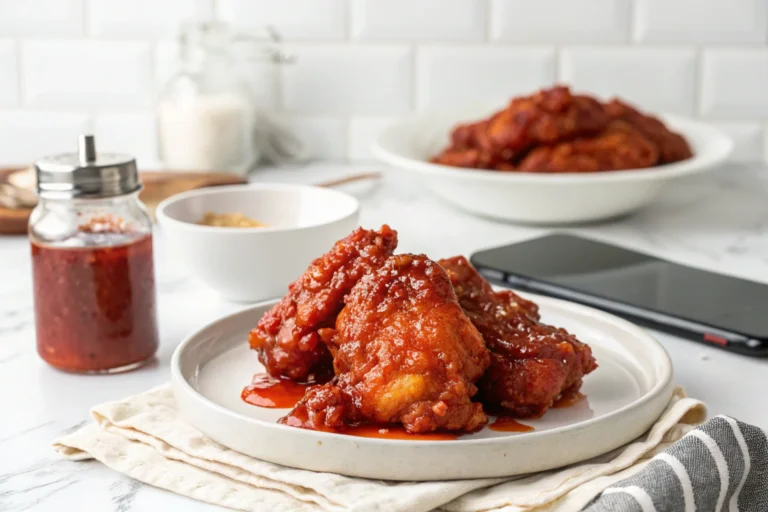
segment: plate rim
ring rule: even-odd
[[[591,418],[575,423],[541,431],[526,432],[525,437],[529,440],[538,437],[545,437],[564,434],[575,429],[582,430],[642,408],[649,402],[656,400],[666,390],[671,397],[674,387],[674,371],[670,356],[661,343],[647,331],[634,323],[604,311],[565,300],[524,292],[524,296],[538,303],[552,305],[557,308],[572,309],[587,315],[601,317],[631,332],[634,338],[640,338],[657,352],[661,366],[662,373],[660,377],[648,391],[634,401],[604,415]],[[297,435],[309,438],[340,440],[339,434],[292,427],[244,415],[217,403],[203,395],[188,382],[181,372],[181,358],[184,351],[201,336],[204,331],[238,316],[244,316],[258,309],[276,304],[281,299],[276,299],[256,303],[221,317],[205,325],[186,337],[176,348],[171,359],[171,378],[174,383],[174,395],[179,387],[190,397],[206,406],[235,419],[263,428],[285,432],[289,428]],[[446,445],[446,440],[408,440],[352,437],[355,441],[384,446],[395,444],[402,447],[406,442],[416,446],[425,446]],[[518,436],[506,436],[477,439],[453,439],[450,444],[459,443],[463,446],[473,446],[496,445],[514,440]]]
[[[705,156],[695,154],[690,158],[679,162],[646,168],[581,173],[577,172],[551,173],[516,172],[502,172],[491,170],[462,168],[433,163],[423,160],[417,160],[392,151],[382,142],[394,132],[425,123],[431,118],[453,118],[462,119],[461,115],[472,111],[481,112],[480,107],[476,105],[443,110],[431,109],[413,113],[389,124],[379,132],[369,146],[374,157],[397,168],[432,176],[447,176],[459,179],[476,179],[484,181],[517,184],[551,185],[569,183],[590,184],[614,182],[647,181],[664,180],[686,175],[708,171],[723,163],[734,150],[735,144],[732,138],[722,130],[708,123],[689,117],[666,113],[655,115],[667,123],[672,125],[685,136],[690,129],[706,133],[709,140],[706,145],[711,147],[711,153]]]

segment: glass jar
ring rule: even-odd
[[[141,188],[134,159],[124,154],[96,154],[93,135],[81,136],[80,151],[42,159],[35,163],[40,201],[30,217],[29,236],[31,245],[37,348],[41,358],[56,368],[76,373],[113,373],[137,368],[152,358],[158,347],[156,297],[152,240],[152,222],[146,209],[137,197]]]
[[[171,170],[232,171],[244,174],[258,161],[259,154],[254,133],[255,127],[256,109],[247,84],[239,71],[232,51],[235,35],[227,25],[217,22],[190,23],[183,27],[179,42],[179,72],[166,84],[160,100],[158,113],[161,157],[164,165]]]

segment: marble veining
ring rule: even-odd
[[[0,508],[1,512],[78,510],[127,512],[145,510],[190,511],[218,509],[136,482],[92,461],[76,463],[57,459],[49,445],[52,439],[89,423],[89,408],[97,403],[137,393],[168,380],[170,356],[181,338],[211,321],[243,306],[224,302],[177,267],[164,250],[161,232],[156,245],[161,343],[156,362],[136,372],[112,376],[78,376],[55,371],[36,357],[28,243],[24,237],[0,237],[0,366]],[[696,266],[768,282],[768,168],[757,166],[734,166],[671,184],[652,206],[631,216],[609,222],[570,227],[564,230],[579,233]],[[379,183],[362,182],[343,186],[362,202],[361,223],[370,228],[387,222],[400,232],[400,251],[425,252],[435,258],[470,253],[480,248],[530,238],[551,230],[543,227],[517,226],[467,216],[428,194],[417,180],[402,172],[388,171]],[[754,406],[768,386],[768,362],[738,356],[656,332],[673,359],[677,381],[692,395],[707,402],[711,414],[727,414],[768,429],[768,409]],[[287,168],[261,170],[253,175],[255,181],[284,181],[314,183],[377,168],[370,165],[340,165],[317,163]]]

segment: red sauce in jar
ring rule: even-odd
[[[139,235],[123,232],[96,232],[82,227],[79,234],[71,241],[72,247],[52,246],[32,241],[32,261],[37,343],[39,355],[47,362],[58,369],[82,373],[126,370],[137,366],[151,358],[156,352],[158,345],[156,298],[151,234]]]

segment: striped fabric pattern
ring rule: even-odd
[[[689,433],[662,453],[656,455],[642,471],[605,489],[583,511],[590,512],[768,512],[768,439],[761,429],[726,416],[717,416]]]

